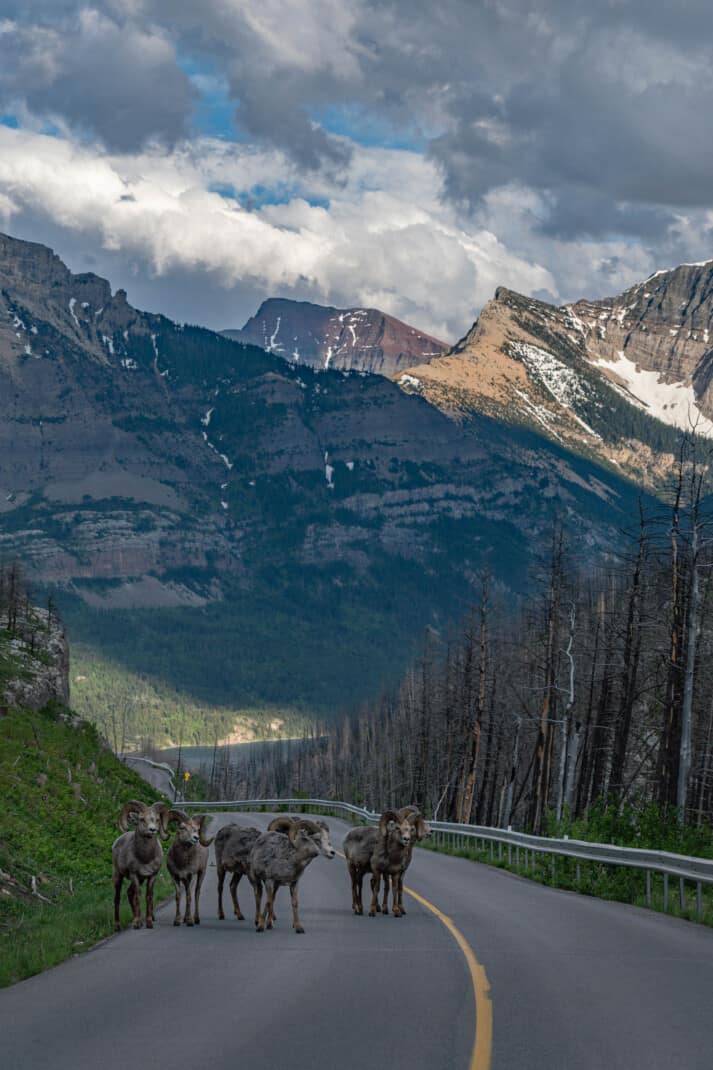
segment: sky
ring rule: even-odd
[[[713,258],[713,37],[708,0],[438,0],[98,0],[90,5],[63,0],[0,0],[0,231],[51,245],[74,271],[94,270],[125,289],[135,306],[218,329],[242,325],[268,295],[341,306],[375,306],[451,343],[463,335],[499,284],[555,303],[614,294],[660,268]]]

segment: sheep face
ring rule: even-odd
[[[414,831],[412,823],[407,817],[402,820],[390,822],[387,827],[391,838],[406,847],[410,845],[414,836]]]
[[[317,853],[329,859],[334,859],[336,852],[330,841],[328,829],[324,823],[320,821],[317,831],[311,833],[308,829],[302,828],[297,833],[298,840],[309,841],[315,849]]]
[[[187,818],[187,820],[178,822],[177,824],[174,842],[177,842],[186,847],[197,845],[200,841],[200,822],[192,818]]]
[[[146,837],[156,837],[159,833],[161,826],[160,815],[152,808],[148,808],[141,812],[136,812],[133,822],[135,826],[135,830],[138,835]]]

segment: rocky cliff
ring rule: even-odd
[[[458,419],[474,410],[532,428],[584,454],[612,464],[635,479],[653,487],[668,477],[673,463],[677,431],[693,429],[705,438],[713,436],[713,262],[659,272],[617,297],[598,301],[584,301],[558,308],[500,287],[468,334],[445,356],[402,372],[398,379],[404,390],[420,393]]]
[[[366,308],[340,309],[284,299],[267,299],[241,330],[223,332],[228,338],[259,346],[295,364],[305,364],[316,368],[364,371],[390,376],[414,363],[425,363],[449,350],[446,344],[378,310]]]
[[[0,620],[0,707],[19,706],[40,709],[52,701],[69,704],[69,649],[64,629],[55,617],[50,618],[46,610],[26,606],[11,630],[7,627],[7,618]]]

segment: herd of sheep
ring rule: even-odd
[[[133,928],[141,928],[141,886],[146,883],[146,928],[154,928],[153,890],[164,858],[160,840],[168,840],[170,825],[175,825],[175,835],[166,855],[167,868],[175,884],[176,906],[174,925],[200,925],[199,899],[208,863],[208,848],[214,840],[218,885],[218,919],[225,919],[222,900],[226,873],[231,873],[230,890],[235,917],[243,921],[236,890],[242,876],[247,876],[255,895],[255,925],[258,932],[273,928],[276,889],[284,885],[290,888],[294,928],[297,933],[305,932],[299,920],[297,886],[305,869],[319,854],[331,860],[336,852],[329,839],[329,830],[325,821],[283,816],[273,819],[266,831],[233,823],[221,827],[213,838],[206,835],[207,815],[190,816],[161,802],[148,805],[133,799],[123,805],[118,821],[122,832],[112,847],[115,929],[120,929],[119,910],[123,881],[128,880],[128,899],[133,913]],[[405,915],[403,905],[403,876],[410,863],[415,842],[429,836],[431,830],[416,807],[407,805],[398,811],[389,810],[382,813],[378,827],[354,827],[344,839],[344,852],[352,886],[352,908],[355,914],[363,914],[362,887],[365,875],[370,874],[372,895],[369,914],[388,913],[388,897],[391,890],[393,916]],[[185,912],[181,920],[182,889],[185,894]],[[383,902],[378,904],[382,880],[384,885]]]

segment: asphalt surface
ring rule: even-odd
[[[276,929],[257,935],[252,920],[237,922],[229,911],[226,880],[226,921],[217,921],[215,868],[209,868],[201,900],[202,926],[173,928],[173,902],[158,913],[156,929],[122,932],[89,952],[0,993],[0,1063],[4,1070],[116,1070],[120,1067],[224,1070],[350,1070],[374,1065],[395,1070],[467,1070],[470,1066],[476,1025],[470,972],[463,953],[442,921],[422,904],[407,899],[407,918],[353,916],[346,866],[340,857],[313,861],[300,883],[300,913],[306,934],[293,933],[288,891],[281,889],[276,898]],[[493,1070],[709,1070],[713,1064],[713,931],[642,910],[546,888],[489,867],[417,850],[406,883],[451,918],[471,946],[490,983],[494,1018]],[[255,900],[245,878],[240,886],[242,912],[251,919]],[[330,818],[333,844],[339,848],[349,826]],[[239,815],[238,823],[265,826],[271,815]],[[234,819],[220,814],[212,826]]]

